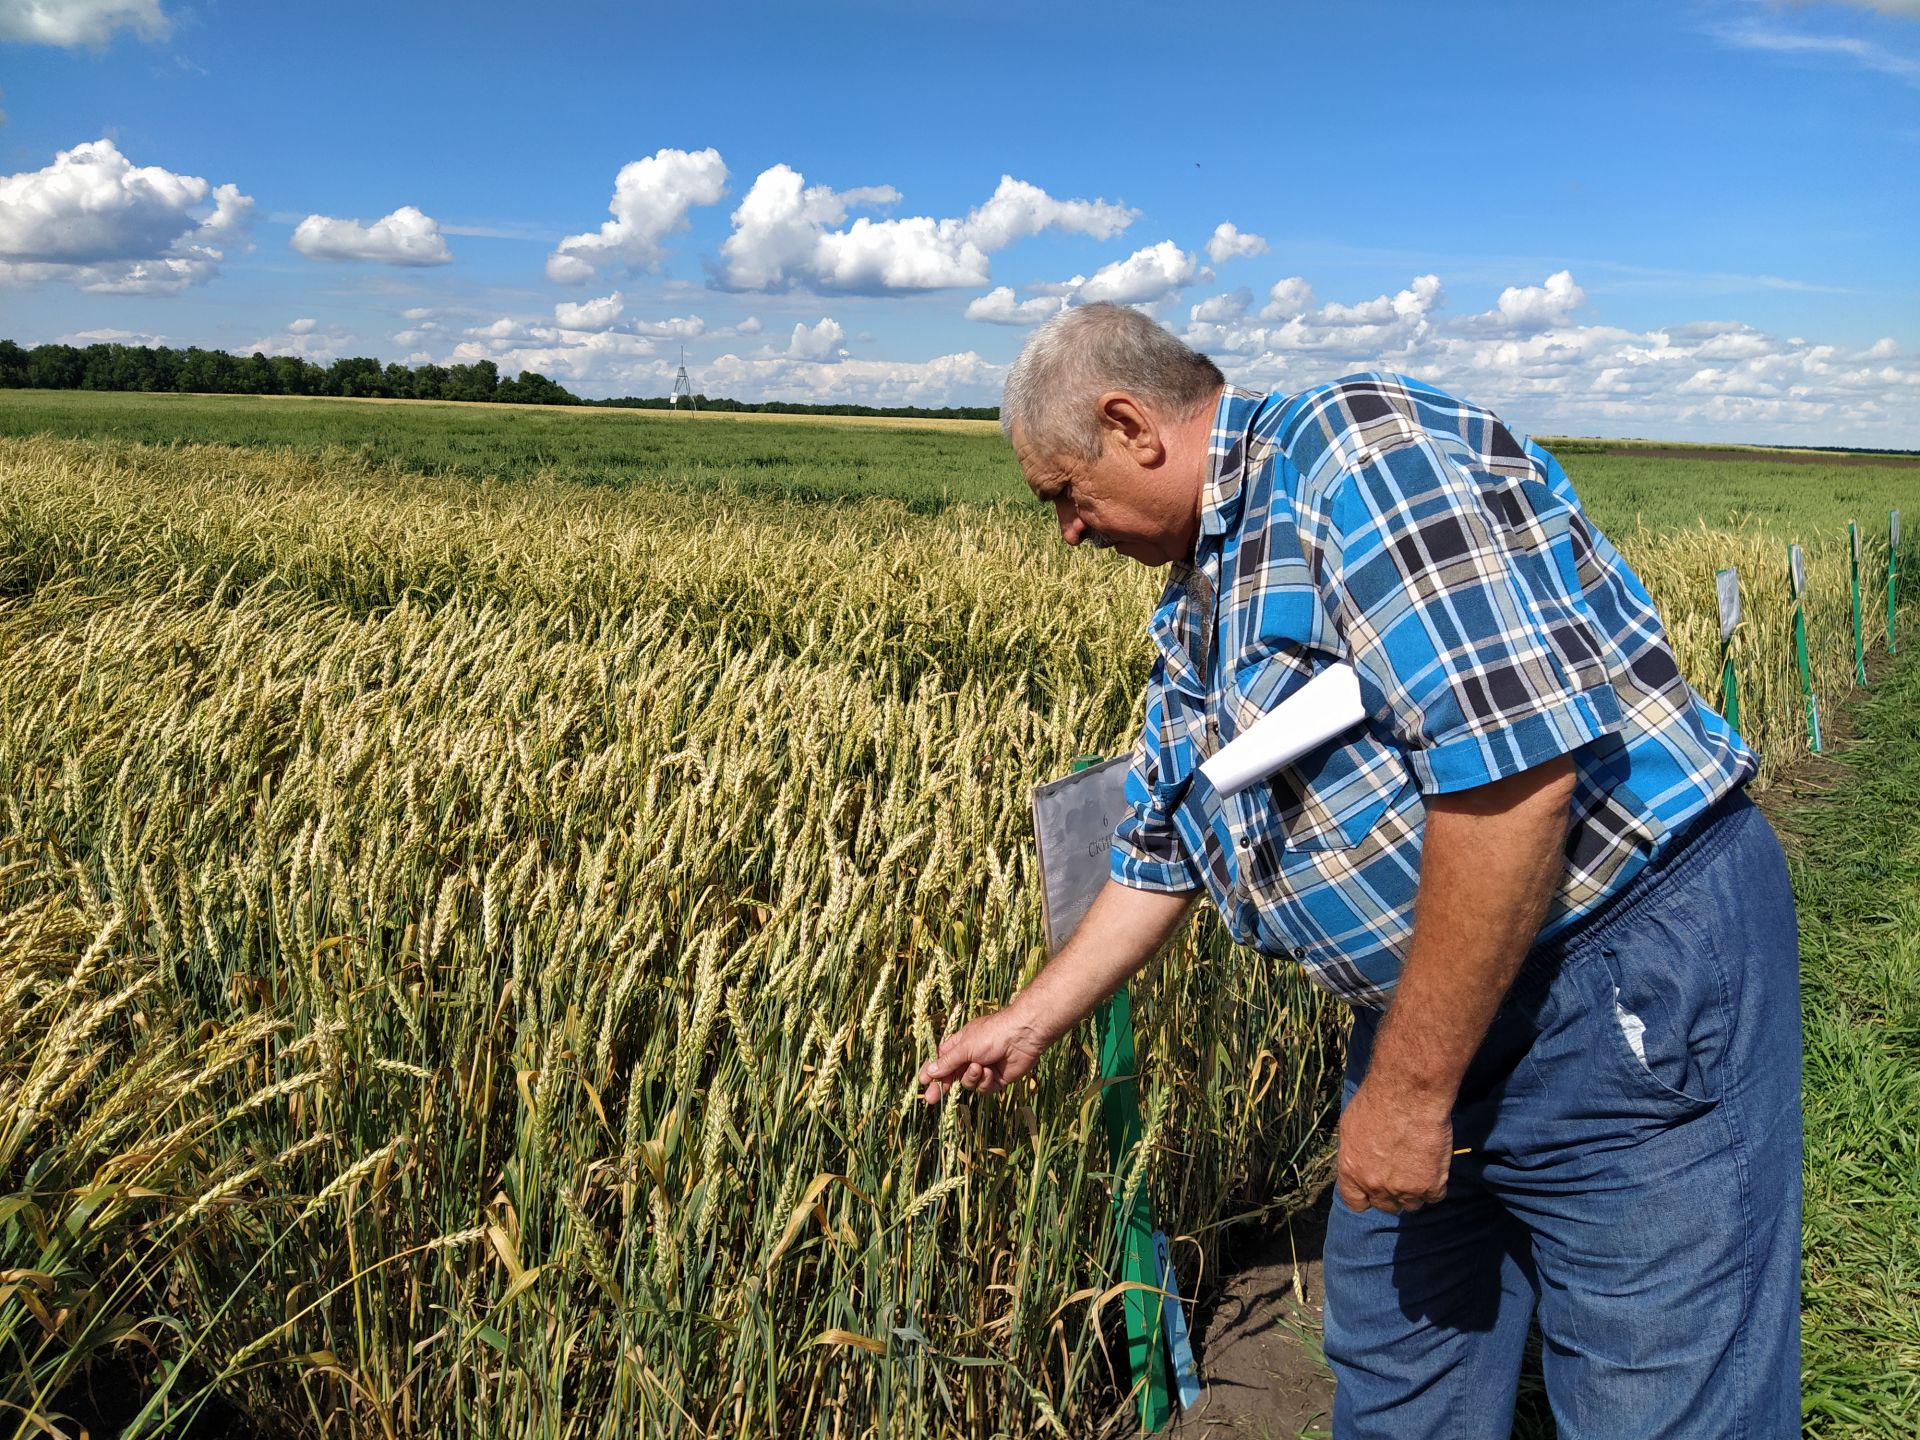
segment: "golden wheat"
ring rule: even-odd
[[[273,1434],[491,1436],[737,1433],[980,1435],[1092,1429],[1110,1404],[1097,1317],[1076,1302],[1110,1283],[1112,1188],[1145,1185],[1162,1228],[1205,1237],[1230,1203],[1292,1190],[1331,1104],[1336,1018],[1288,968],[1229,946],[1212,920],[1192,926],[1134,990],[1149,1141],[1125,1176],[1109,1174],[1087,1035],[1055,1048],[1023,1093],[923,1110],[910,1077],[945,1029],[1003,1000],[1042,960],[1026,791],[1085,751],[1118,751],[1134,732],[1151,577],[1063,552],[1031,515],[696,501],[567,485],[436,482],[333,457],[26,440],[0,442],[0,710],[0,973],[16,1026],[0,1049],[0,1173],[23,1203],[5,1233],[10,1266],[103,1166],[147,1194],[115,1193],[88,1264],[109,1304],[85,1336],[0,1300],[0,1342],[31,1359],[29,1382],[0,1397],[34,1410],[143,1305],[185,1317],[188,1367],[155,1398],[155,1417],[209,1383]],[[1689,680],[1718,694],[1712,569],[1741,563],[1751,618],[1737,641],[1749,733],[1771,775],[1804,744],[1776,536],[1709,531],[1616,536],[1659,604]],[[1837,695],[1851,666],[1842,546],[1809,547],[1809,627],[1822,693]]]

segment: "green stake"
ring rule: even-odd
[[[1850,518],[1849,525],[1853,633],[1856,665],[1856,681],[1864,687],[1868,682],[1864,666],[1864,646],[1862,622],[1862,608],[1859,576],[1860,546],[1857,524]]]
[[[1740,618],[1740,603],[1737,570],[1734,566],[1716,571],[1715,580],[1720,617],[1723,669],[1723,716],[1737,734],[1739,727],[1739,691],[1731,651],[1731,640]]]
[[[1887,650],[1890,655],[1896,652],[1895,636],[1896,632],[1896,595],[1897,555],[1899,543],[1899,510],[1890,511],[1889,536],[1889,550],[1887,580]]]
[[[1816,697],[1814,692],[1808,655],[1802,601],[1804,585],[1804,567],[1801,546],[1788,545],[1789,578],[1794,604],[1793,623],[1796,655],[1804,694],[1811,752],[1818,753],[1822,750]]]
[[[1108,1138],[1115,1188],[1115,1217],[1121,1248],[1123,1278],[1133,1286],[1122,1295],[1128,1328],[1130,1369],[1135,1381],[1141,1425],[1148,1432],[1158,1430],[1171,1415],[1171,1399],[1164,1353],[1160,1285],[1146,1185],[1127,1187],[1122,1184],[1142,1132],[1136,1076],[1137,1068],[1128,992],[1123,986],[1096,1013],[1102,1089],[1102,1111]],[[1127,1188],[1134,1192],[1129,1204]]]
[[[1134,1287],[1122,1293],[1128,1331],[1130,1372],[1135,1381],[1141,1426],[1148,1433],[1160,1429],[1170,1417],[1172,1408],[1163,1334],[1163,1308],[1146,1185],[1123,1187],[1123,1181],[1142,1133],[1137,1084],[1137,1063],[1128,992],[1124,985],[1095,1012],[1102,1111],[1113,1175],[1116,1228],[1120,1244],[1123,1279]],[[1069,768],[1076,773],[1100,762],[1101,756],[1078,756]],[[1130,1204],[1125,1189],[1135,1190]]]

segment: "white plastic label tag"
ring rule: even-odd
[[[1717,571],[1715,576],[1719,610],[1721,637],[1723,644],[1728,642],[1739,621],[1741,607],[1737,568],[1729,567]]]
[[[1057,952],[1071,936],[1109,877],[1109,857],[1113,832],[1128,811],[1124,785],[1131,758],[1120,756],[1039,786],[1031,794],[1041,874],[1043,910],[1049,953]]]

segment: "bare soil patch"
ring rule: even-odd
[[[1223,1257],[1224,1279],[1197,1307],[1193,1328],[1196,1364],[1204,1387],[1199,1405],[1177,1418],[1169,1433],[1178,1436],[1288,1440],[1330,1433],[1334,1381],[1321,1355],[1322,1247],[1332,1190],[1324,1178],[1301,1207]]]

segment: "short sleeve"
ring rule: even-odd
[[[1188,859],[1174,825],[1172,810],[1174,802],[1159,775],[1160,730],[1163,714],[1163,669],[1157,661],[1147,688],[1146,721],[1125,780],[1125,794],[1130,809],[1115,829],[1110,852],[1110,875],[1114,881],[1129,888],[1172,893],[1194,891],[1202,885],[1198,873]]]
[[[1321,592],[1373,702],[1383,698],[1388,721],[1424,794],[1444,793],[1486,784],[1554,759],[1620,728],[1623,716],[1604,663],[1608,645],[1581,597],[1568,532],[1577,512],[1545,482],[1473,469],[1425,436],[1364,457],[1335,480],[1326,499]]]

